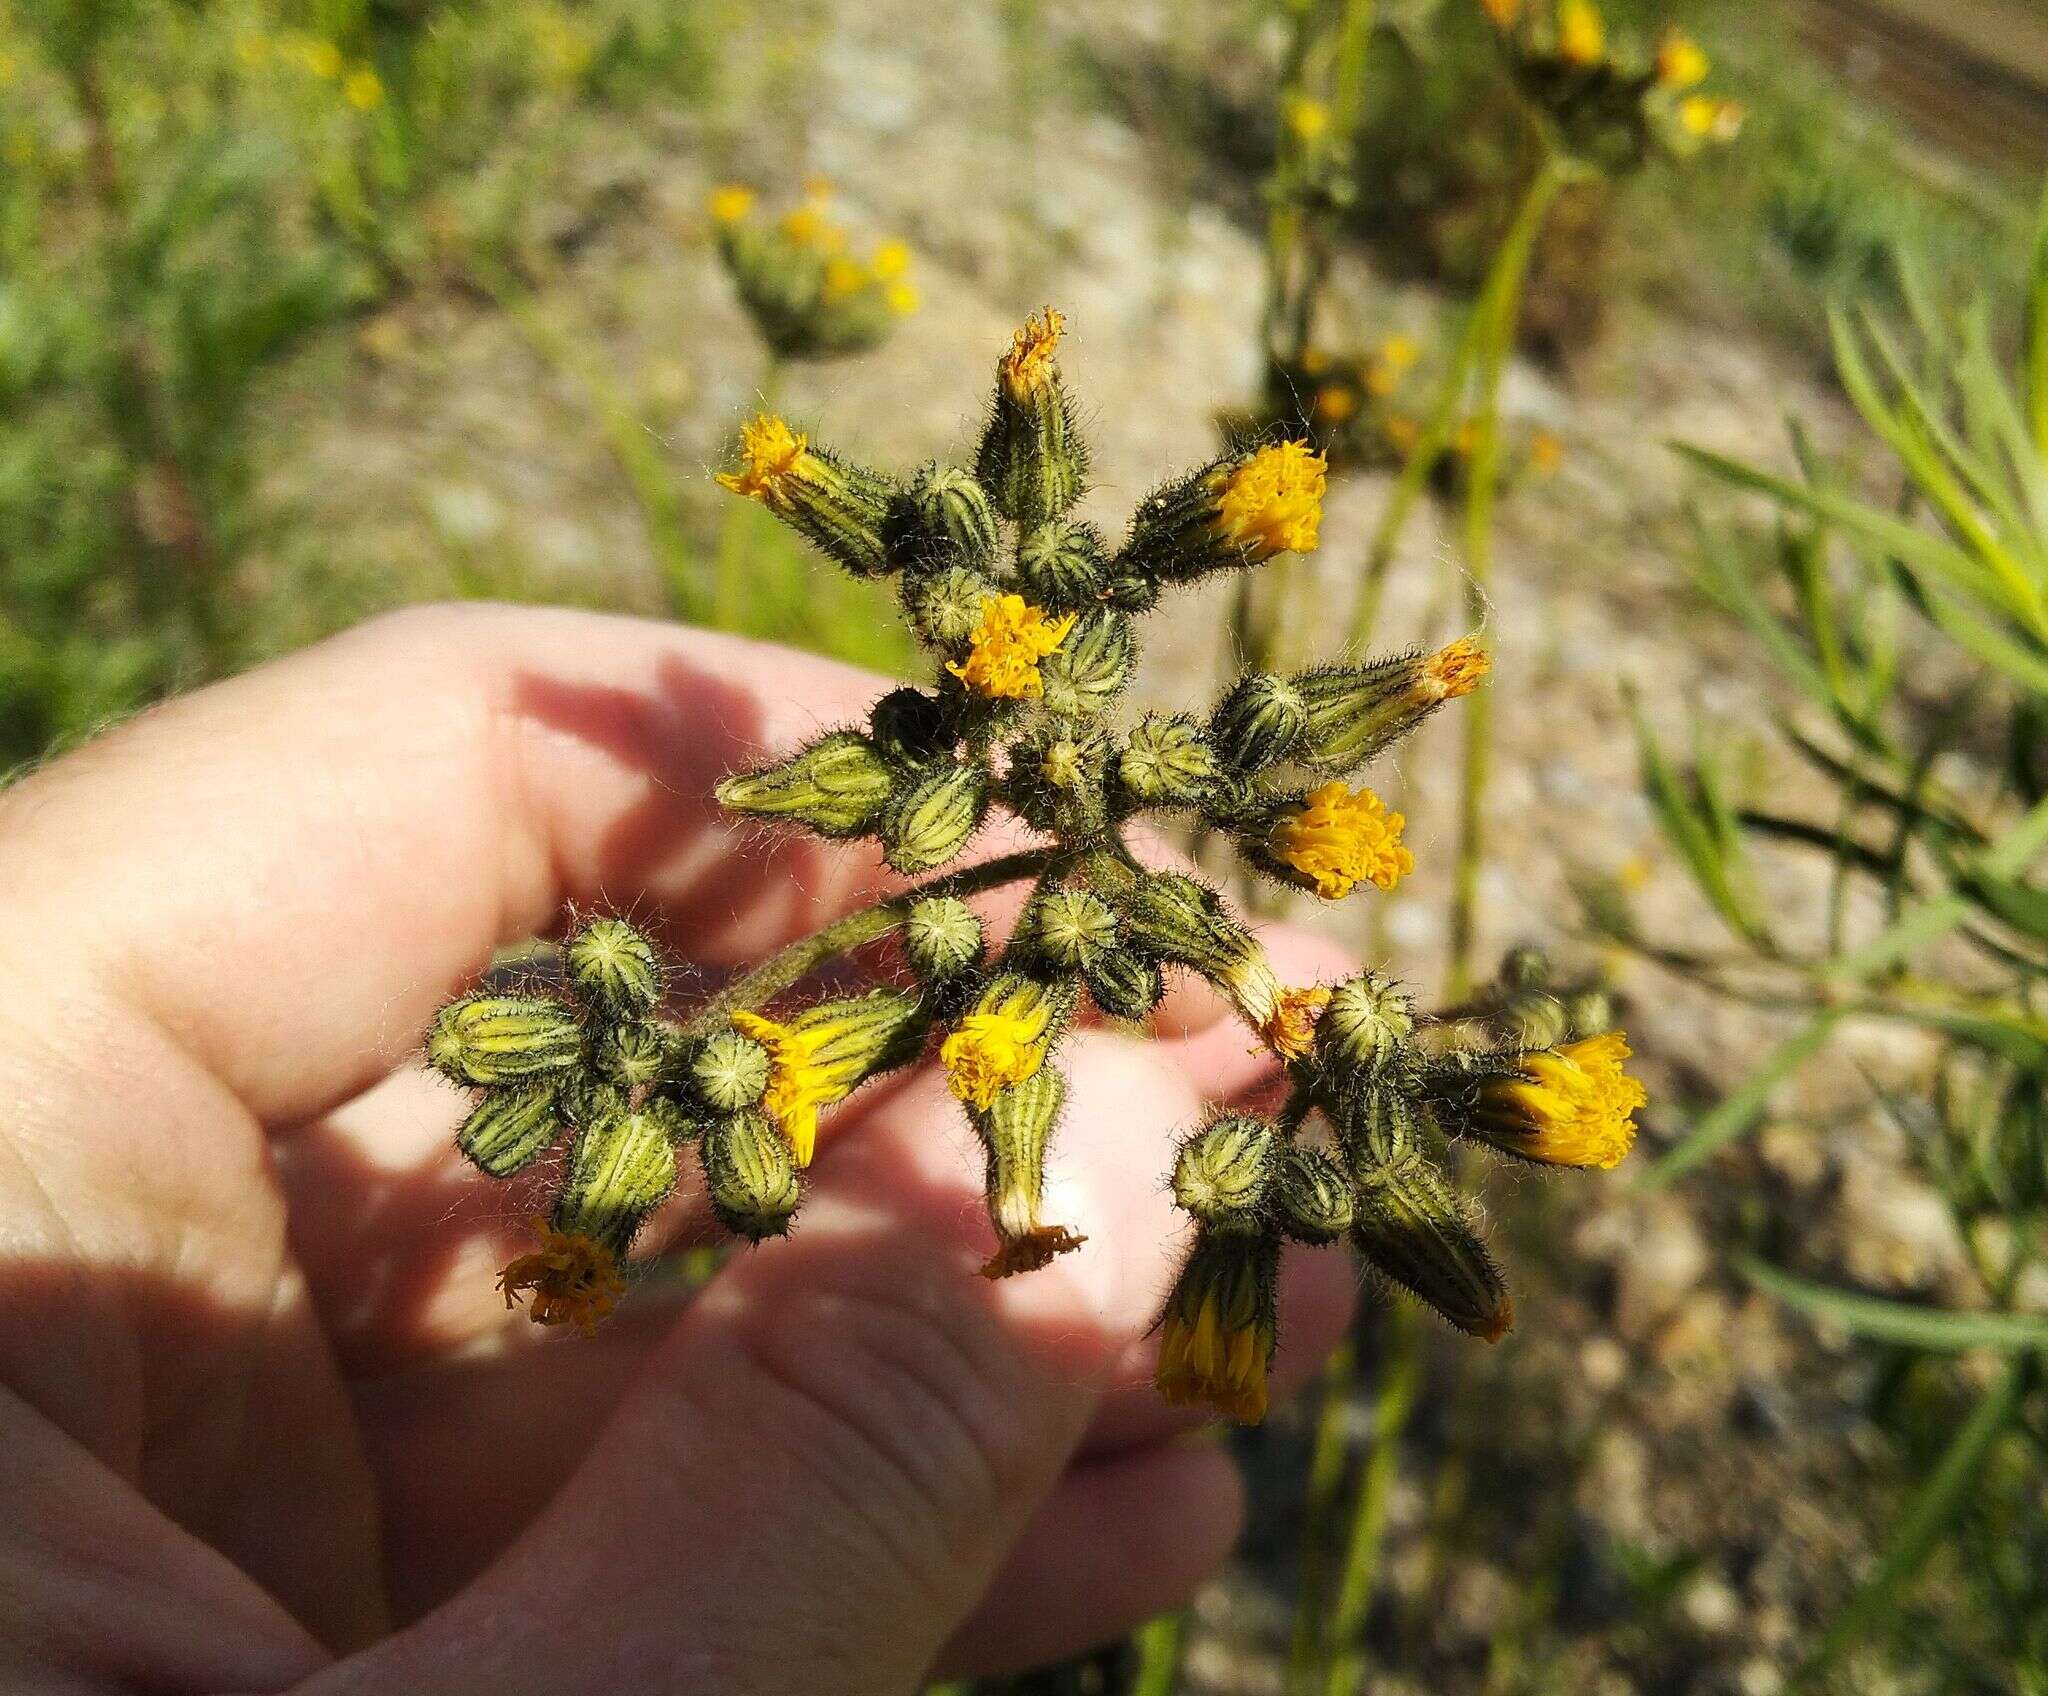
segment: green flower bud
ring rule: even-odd
[[[1094,606],[1110,583],[1108,560],[1099,532],[1085,523],[1059,521],[1034,529],[1020,541],[1017,557],[1017,574],[1023,594],[1033,603],[1053,611],[1078,610]]]
[[[1104,958],[1117,944],[1118,922],[1114,911],[1097,896],[1082,889],[1050,889],[1033,901],[1026,918],[1030,938],[1048,961],[1066,971],[1087,971]]]
[[[1282,1151],[1277,1162],[1273,1191],[1280,1227],[1289,1236],[1312,1245],[1333,1242],[1353,1226],[1355,1204],[1344,1172],[1334,1160],[1317,1150],[1290,1145]]]
[[[938,768],[905,789],[891,805],[882,822],[881,834],[886,862],[897,872],[911,876],[935,869],[955,857],[980,825],[988,806],[988,774],[977,764],[956,764]]]
[[[981,620],[986,601],[1001,592],[991,580],[979,572],[961,565],[905,578],[903,596],[906,611],[918,635],[929,644],[948,650],[966,642]]]
[[[602,1032],[595,1045],[592,1062],[601,1073],[624,1089],[633,1090],[650,1085],[658,1079],[667,1058],[667,1045],[659,1028],[645,1021],[616,1024]]]
[[[1328,470],[1323,456],[1300,442],[1282,440],[1227,454],[1145,498],[1134,516],[1130,538],[1117,563],[1159,582],[1187,582],[1216,571],[1258,565],[1284,551],[1314,551]]]
[[[608,1113],[581,1127],[571,1146],[564,1185],[554,1209],[553,1226],[559,1231],[581,1235],[623,1255],[645,1219],[673,1189],[677,1174],[674,1140],[686,1132],[679,1112],[670,1103],[655,1101],[640,1109]]]
[[[1219,1117],[1184,1141],[1175,1165],[1172,1182],[1176,1202],[1208,1231],[1224,1234],[1245,1234],[1259,1232],[1276,1172],[1276,1157],[1282,1146],[1278,1131],[1269,1121],[1245,1115],[1231,1114]]]
[[[581,1058],[583,1032],[572,1010],[559,1000],[546,996],[477,994],[444,1006],[427,1036],[426,1053],[430,1065],[458,1083],[487,1086],[544,1077],[573,1068]]]
[[[771,1061],[764,1045],[730,1028],[706,1039],[690,1060],[690,1080],[696,1096],[713,1112],[728,1114],[757,1104],[768,1083]]]
[[[565,1127],[558,1111],[555,1084],[543,1082],[492,1089],[483,1099],[458,1131],[458,1149],[487,1175],[505,1179],[519,1171],[550,1147]]]
[[[793,818],[829,838],[855,837],[866,832],[887,803],[895,776],[877,746],[852,730],[825,735],[785,761],[724,779],[715,790],[716,799],[729,810],[749,815]]]
[[[1418,1152],[1389,1160],[1353,1159],[1351,1169],[1355,1214],[1351,1241],[1377,1270],[1430,1305],[1459,1330],[1495,1342],[1512,1326],[1513,1308],[1499,1269],[1474,1227],[1472,1210],[1431,1163]]]
[[[980,1270],[985,1277],[999,1278],[1041,1267],[1060,1254],[1079,1248],[1086,1239],[1065,1227],[1041,1223],[1046,1151],[1066,1093],[1063,1078],[1050,1067],[1042,1067],[1024,1080],[999,1092],[987,1109],[971,1115],[987,1153],[986,1192],[989,1212],[1000,1246]]]
[[[1086,488],[1087,454],[1075,414],[1061,382],[1054,354],[1064,324],[1061,315],[1049,307],[1016,333],[1011,351],[1000,361],[994,407],[977,453],[976,474],[993,495],[997,511],[1029,529],[1063,515]]]
[[[726,1228],[753,1241],[786,1234],[801,1196],[801,1178],[794,1154],[772,1118],[757,1108],[747,1108],[707,1126],[699,1149],[714,1214]]]
[[[1210,738],[1224,760],[1240,773],[1253,775],[1286,760],[1306,727],[1306,708],[1300,692],[1287,680],[1267,673],[1253,672],[1242,678],[1217,709],[1210,727]]]
[[[1190,717],[1149,714],[1133,728],[1117,765],[1122,787],[1137,800],[1148,805],[1183,806],[1197,803],[1212,791],[1220,775],[1216,755]]]
[[[1044,707],[1064,718],[1085,718],[1103,711],[1127,685],[1136,664],[1130,619],[1119,613],[1104,610],[1082,615],[1060,647],[1040,662]]]
[[[904,951],[921,982],[935,984],[951,981],[980,966],[985,953],[985,938],[982,923],[965,902],[952,896],[923,898],[911,907],[903,928]]]
[[[617,918],[596,918],[571,937],[565,952],[568,979],[573,989],[587,1005],[614,1018],[633,1018],[651,1011],[662,996],[662,966],[652,943],[632,926]]]
[[[629,1104],[626,1092],[593,1068],[569,1073],[559,1086],[557,1099],[559,1112],[571,1126],[579,1128],[590,1125],[609,1115],[624,1112]]]
[[[813,446],[779,418],[763,414],[741,429],[742,469],[716,478],[724,488],[760,503],[855,576],[877,576],[893,568],[886,537],[896,487],[891,480]]]
[[[1095,1004],[1106,1016],[1135,1022],[1144,1020],[1163,998],[1165,984],[1158,962],[1127,949],[1120,949],[1102,957],[1082,972],[1082,980]]]
[[[1227,909],[1219,895],[1196,880],[1177,874],[1146,875],[1123,903],[1128,936],[1142,948],[1163,959],[1193,968],[1225,991],[1253,1027],[1262,1030],[1278,1008],[1282,987],[1254,936]]]
[[[1174,1406],[1206,1403],[1241,1423],[1255,1424],[1264,1418],[1268,1397],[1267,1370],[1276,1338],[1276,1291],[1280,1244],[1275,1234],[1219,1234],[1203,1230],[1175,1285],[1162,1318],[1160,1352],[1155,1382],[1163,1398]]]
[[[1345,1079],[1374,1080],[1405,1070],[1414,1028],[1413,1004],[1398,986],[1368,971],[1336,986],[1318,1024],[1319,1051],[1332,1072]]]
[[[1019,737],[1009,745],[1003,800],[1008,807],[1033,828],[1070,841],[1094,836],[1106,828],[1109,820],[1103,792],[1108,749],[1105,737],[1058,720]]]
[[[871,709],[869,722],[873,744],[885,759],[902,766],[922,766],[951,751],[954,739],[945,704],[935,695],[909,686],[884,693]]]
[[[997,521],[987,492],[970,473],[954,467],[932,464],[922,469],[891,517],[891,551],[899,564],[926,568],[949,563],[984,568],[993,563],[999,541]]]
[[[1292,679],[1304,702],[1306,728],[1289,758],[1319,774],[1338,775],[1350,772],[1413,730],[1441,705],[1474,691],[1490,670],[1490,659],[1472,638],[1464,638],[1431,655],[1411,654],[1362,666],[1318,669]]]

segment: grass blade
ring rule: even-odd
[[[1858,1336],[1936,1352],[1956,1352],[1976,1347],[2011,1352],[2048,1350],[2048,1314],[1997,1312],[1954,1312],[1850,1292],[1801,1279],[1752,1257],[1741,1257],[1736,1264],[1743,1276],[1775,1298],[1811,1317],[1838,1325]]]
[[[1685,1137],[1644,1170],[1634,1187],[1643,1192],[1658,1190],[1698,1165],[1722,1147],[1749,1131],[1763,1114],[1773,1089],[1793,1074],[1824,1045],[1842,1015],[1835,1010],[1823,1010],[1774,1050],[1740,1087],[1703,1115]]]

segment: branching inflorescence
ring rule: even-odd
[[[726,488],[761,503],[853,574],[895,579],[910,624],[938,660],[933,686],[884,693],[867,718],[720,785],[725,807],[842,840],[871,839],[910,887],[787,948],[679,1022],[659,1014],[663,974],[649,941],[613,917],[586,925],[565,949],[566,993],[475,994],[444,1009],[427,1042],[432,1064],[483,1093],[459,1145],[488,1174],[509,1177],[567,1136],[560,1188],[539,1249],[507,1267],[502,1287],[540,1322],[593,1326],[621,1294],[619,1262],[694,1146],[718,1218],[755,1242],[790,1229],[824,1112],[865,1083],[932,1050],[985,1153],[991,1278],[1037,1269],[1084,1240],[1044,1214],[1045,1159],[1067,1095],[1053,1056],[1085,1004],[1115,1020],[1142,1021],[1161,999],[1166,971],[1189,970],[1215,986],[1285,1070],[1290,1093],[1275,1117],[1227,1112],[1192,1130],[1178,1153],[1172,1189],[1199,1229],[1164,1316],[1159,1388],[1252,1422],[1263,1414],[1282,1243],[1350,1240],[1368,1263],[1470,1333],[1497,1339],[1513,1314],[1500,1274],[1444,1164],[1451,1140],[1468,1138],[1535,1162],[1610,1167],[1627,1151],[1642,1091],[1621,1069],[1628,1048],[1617,1033],[1543,1050],[1433,1043],[1400,988],[1368,971],[1329,987],[1284,984],[1252,930],[1199,878],[1142,864],[1126,835],[1139,819],[1193,814],[1262,873],[1328,900],[1393,884],[1412,867],[1401,816],[1350,782],[1362,765],[1484,679],[1490,662],[1475,641],[1365,664],[1239,677],[1210,714],[1113,712],[1135,668],[1135,619],[1174,587],[1316,545],[1325,475],[1321,456],[1292,440],[1236,450],[1145,499],[1120,549],[1071,514],[1085,487],[1087,453],[1055,360],[1062,319],[1049,308],[1013,338],[972,470],[933,464],[900,482],[821,449],[772,416],[749,423]],[[834,957],[894,933],[910,982],[771,1011],[781,994]],[[995,807],[1042,835],[1044,845],[948,871]],[[1012,928],[993,948],[968,895],[1024,881],[1031,889]]]

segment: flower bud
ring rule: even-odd
[[[1368,970],[1335,987],[1317,1027],[1320,1055],[1330,1071],[1347,1082],[1377,1080],[1404,1069],[1415,1024],[1411,1001],[1397,986]]]
[[[1608,1033],[1548,1050],[1450,1054],[1424,1077],[1424,1088],[1450,1129],[1477,1138],[1509,1154],[1543,1164],[1611,1169],[1626,1156],[1637,1134],[1633,1114],[1648,1102],[1644,1087],[1623,1069],[1631,1051],[1621,1032]]]
[[[1105,737],[1062,720],[1038,727],[1010,744],[1005,780],[1004,804],[1034,828],[1069,841],[1097,836],[1108,824],[1108,816],[1103,789],[1109,746]]]
[[[559,1112],[571,1127],[582,1128],[608,1115],[625,1111],[629,1104],[626,1091],[595,1069],[585,1067],[566,1074],[558,1086],[557,1103]]]
[[[1129,949],[1120,949],[1102,957],[1082,972],[1082,981],[1094,1003],[1105,1016],[1136,1022],[1146,1019],[1164,996],[1164,977],[1157,962]]]
[[[986,1110],[972,1115],[987,1152],[986,1189],[989,1213],[999,1239],[998,1249],[981,1268],[983,1277],[999,1278],[1042,1267],[1060,1254],[1079,1248],[1086,1239],[1064,1226],[1047,1226],[1041,1222],[1046,1150],[1065,1096],[1064,1080],[1052,1068],[1042,1068],[1027,1079],[1001,1091]]]
[[[635,1020],[614,1025],[604,1030],[595,1042],[592,1060],[597,1070],[620,1087],[630,1091],[650,1086],[658,1079],[668,1056],[666,1044],[658,1027],[646,1021]]]
[[[1086,890],[1066,888],[1048,891],[1033,901],[1027,916],[1030,938],[1047,961],[1067,971],[1086,972],[1099,963],[1116,947],[1119,926],[1115,913],[1102,899]]]
[[[1208,1231],[1226,1234],[1259,1232],[1276,1172],[1276,1156],[1281,1146],[1280,1134],[1268,1120],[1230,1113],[1199,1129],[1181,1145],[1172,1180],[1176,1203]]]
[[[673,1189],[677,1174],[674,1140],[683,1133],[683,1120],[671,1103],[655,1101],[640,1109],[608,1113],[581,1127],[571,1145],[563,1188],[557,1200],[552,1221],[555,1229],[599,1242],[616,1254],[624,1255],[644,1219]]]
[[[768,1083],[771,1066],[769,1051],[759,1042],[730,1028],[710,1036],[699,1046],[690,1062],[690,1081],[695,1094],[713,1113],[728,1114],[758,1103]]]
[[[662,992],[662,966],[651,942],[627,922],[611,917],[592,920],[571,938],[565,951],[567,975],[571,986],[585,1004],[613,1018],[630,1019],[648,1013],[659,1002]]]
[[[1191,718],[1184,715],[1148,714],[1132,730],[1117,766],[1122,787],[1137,801],[1151,806],[1186,806],[1196,804],[1213,791],[1221,774],[1215,753]]]
[[[952,750],[954,738],[945,705],[936,695],[911,687],[902,687],[881,695],[870,712],[869,724],[873,745],[883,758],[899,766],[912,767],[927,764]]]
[[[1306,728],[1306,708],[1299,690],[1287,680],[1268,673],[1252,672],[1240,680],[1216,711],[1210,727],[1210,739],[1224,760],[1242,774],[1253,775],[1286,759]]]
[[[1328,469],[1323,455],[1296,441],[1284,440],[1227,455],[1147,497],[1134,516],[1131,537],[1118,562],[1162,582],[1187,582],[1218,570],[1257,565],[1283,551],[1314,551]]]
[[[552,1145],[563,1129],[554,1083],[542,1082],[496,1088],[487,1094],[464,1123],[456,1139],[462,1153],[489,1176],[504,1179],[519,1171]]]
[[[1135,667],[1135,656],[1130,619],[1119,613],[1103,610],[1081,616],[1061,645],[1040,664],[1043,705],[1052,712],[1066,718],[1085,718],[1103,711],[1126,686]]]
[[[1226,1236],[1202,1231],[1166,1303],[1155,1383],[1164,1399],[1173,1405],[1208,1404],[1243,1424],[1262,1421],[1267,1407],[1267,1370],[1276,1337],[1275,1298],[1280,1243],[1272,1234]]]
[[[1500,1272],[1473,1225],[1471,1209],[1430,1162],[1416,1151],[1389,1161],[1353,1160],[1351,1171],[1356,1214],[1351,1237],[1356,1248],[1379,1271],[1429,1304],[1456,1328],[1489,1341],[1498,1341],[1513,1324],[1513,1308]]]
[[[980,825],[988,806],[988,776],[980,765],[963,763],[938,767],[902,791],[883,817],[880,831],[886,862],[900,874],[914,875],[935,869],[955,857]]]
[[[720,803],[731,811],[758,816],[791,817],[829,838],[855,837],[867,831],[887,803],[895,776],[879,749],[865,737],[851,731],[837,731],[824,736],[782,762],[724,779],[714,792]]]
[[[1242,1015],[1256,1029],[1264,1029],[1277,1011],[1283,987],[1254,936],[1228,911],[1218,894],[1190,877],[1170,873],[1145,875],[1123,902],[1128,935],[1137,945],[1162,959],[1191,967],[1229,994]]]
[[[477,994],[444,1006],[427,1036],[426,1051],[429,1064],[457,1083],[488,1086],[544,1077],[575,1067],[582,1054],[583,1032],[571,1008],[547,996]]]
[[[896,504],[891,520],[891,551],[899,565],[928,568],[949,563],[984,569],[993,564],[999,541],[997,521],[987,492],[970,473],[952,466],[927,465]]]
[[[985,938],[982,923],[965,902],[949,895],[918,900],[909,910],[902,935],[906,955],[919,980],[927,984],[947,983],[979,967],[985,952]]]
[[[861,996],[842,998],[817,1004],[781,1021],[744,1008],[730,1015],[733,1028],[761,1044],[770,1054],[770,1075],[761,1106],[781,1126],[800,1166],[808,1166],[814,1149],[819,1109],[839,1102],[865,1081],[916,1056],[928,1025],[918,998],[893,990],[875,990]]]
[[[748,1108],[712,1123],[705,1129],[700,1150],[707,1188],[716,1216],[727,1229],[752,1241],[786,1234],[801,1196],[801,1177],[793,1152],[772,1118],[758,1109]]]
[[[1356,667],[1326,668],[1302,674],[1293,679],[1305,706],[1305,729],[1289,758],[1313,771],[1333,775],[1348,774],[1416,728],[1441,705],[1475,691],[1491,668],[1490,657],[1468,636],[1430,655],[1411,654]]]
[[[978,571],[958,565],[906,578],[903,593],[904,607],[918,635],[929,644],[948,649],[964,644],[981,621],[985,604],[1000,593],[993,582]]]
[[[764,414],[742,428],[741,446],[744,462],[739,472],[718,474],[717,481],[732,492],[757,501],[855,576],[878,576],[893,569],[885,534],[895,488],[888,479],[809,445],[805,437],[794,433],[783,420]]]
[[[1017,555],[1017,577],[1028,599],[1052,610],[1078,610],[1091,607],[1100,599],[1109,583],[1109,564],[1099,532],[1085,523],[1058,521],[1031,530],[1020,542]]]
[[[1062,981],[1048,982],[1013,969],[998,972],[984,987],[970,1010],[962,1016],[940,1047],[940,1060],[955,1098],[986,1111],[1002,1091],[1035,1076],[1072,1011],[1075,997],[1071,986]]]
[[[1061,382],[1054,353],[1064,325],[1063,316],[1049,306],[1014,335],[1012,348],[1000,362],[994,407],[976,457],[976,474],[993,495],[999,512],[1029,529],[1061,516],[1076,502],[1086,485],[1087,453],[1073,408]]]
[[[1335,1161],[1317,1150],[1290,1145],[1279,1151],[1273,1185],[1274,1208],[1281,1228],[1289,1237],[1312,1245],[1335,1241],[1353,1226],[1355,1205],[1345,1173]]]

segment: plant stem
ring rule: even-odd
[[[681,1027],[683,1035],[705,1035],[737,1009],[758,1007],[836,957],[891,933],[905,922],[912,906],[922,899],[940,896],[965,896],[1035,877],[1060,864],[1069,851],[1050,847],[1013,853],[934,878],[841,918],[787,946],[704,1002]]]
[[[1301,1541],[1300,1575],[1288,1673],[1288,1689],[1292,1696],[1315,1696],[1323,1656],[1329,1528],[1337,1507],[1345,1470],[1344,1421],[1356,1375],[1357,1349],[1355,1338],[1347,1337],[1325,1364],[1308,1476],[1305,1521]]]
[[[1495,258],[1475,312],[1477,397],[1474,446],[1468,471],[1464,529],[1468,616],[1475,626],[1486,615],[1492,560],[1492,526],[1499,465],[1498,397],[1501,379],[1517,326],[1530,259],[1545,214],[1568,174],[1557,153],[1547,149]],[[1481,691],[1466,704],[1458,844],[1450,924],[1449,993],[1455,1000],[1470,991],[1478,880],[1483,854],[1483,808],[1492,755],[1491,691]]]
[[[1131,1687],[1131,1696],[1174,1696],[1186,1623],[1184,1612],[1156,1617],[1136,1633],[1141,1665]]]

